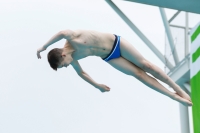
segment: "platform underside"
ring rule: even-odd
[[[140,3],[150,5],[166,8],[174,9],[176,10],[190,12],[200,14],[200,0],[126,0],[124,1],[128,1]]]

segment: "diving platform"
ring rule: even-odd
[[[189,12],[194,13],[200,14],[200,0],[191,0],[193,1],[189,0],[124,0],[127,1],[134,2],[144,4],[156,6],[166,8],[174,9],[176,10]]]

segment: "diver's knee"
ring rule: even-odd
[[[136,79],[141,80],[145,79],[144,78],[144,74],[145,72],[141,70],[138,71],[133,74],[133,75]]]
[[[154,71],[154,65],[148,61],[147,60],[143,60],[141,64],[141,68],[145,71],[147,72]]]

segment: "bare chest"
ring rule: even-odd
[[[81,34],[76,34],[76,35],[73,39],[69,40],[69,44],[72,45],[75,50],[75,52],[73,54],[73,58],[78,60],[79,59],[84,58],[88,56],[97,56],[104,57],[109,54],[109,53],[111,50],[113,45],[114,37],[112,34],[105,34],[96,32],[92,32],[88,31]]]
[[[101,57],[107,54],[110,50],[105,46],[104,47],[104,43],[100,41],[100,42],[93,40],[85,40],[77,39],[75,40],[74,40],[70,42],[73,47],[74,47],[75,51],[72,56],[73,56],[73,58],[77,60],[80,59],[90,56],[99,56]]]
[[[77,60],[90,56],[94,56],[105,57],[105,55],[107,55],[109,51],[108,51],[104,49],[91,47],[86,47],[88,48],[80,48],[73,52],[72,57],[73,59]]]

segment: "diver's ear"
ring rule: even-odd
[[[63,52],[61,56],[63,57],[66,57],[66,54],[64,53]]]

